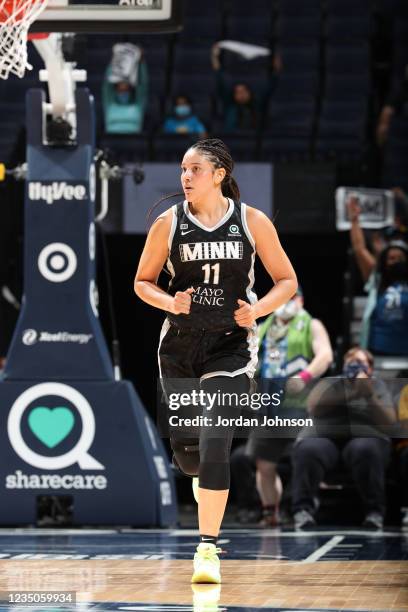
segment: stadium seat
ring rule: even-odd
[[[394,0],[391,4],[394,13],[397,19],[408,19],[408,6],[406,0]]]
[[[392,86],[398,86],[400,82],[401,82],[405,75],[405,70],[408,63],[408,39],[403,41],[395,41],[394,45],[392,61]]]
[[[107,134],[102,134],[100,141],[100,148],[107,149],[112,153],[115,163],[138,162],[144,162],[150,160],[150,138],[148,133],[145,132],[140,134],[135,134],[129,135],[125,134],[121,135]]]
[[[153,139],[152,145],[153,157],[154,161],[172,161],[179,162],[185,152],[197,139],[195,135],[178,135],[158,134]]]
[[[238,161],[254,161],[257,157],[257,136],[255,132],[242,130],[238,133],[223,133],[217,134],[228,146],[234,159]]]
[[[273,3],[269,0],[257,0],[256,5],[246,1],[238,0],[225,0],[224,5],[225,11],[227,16],[238,16],[242,17],[251,16],[254,14],[254,7],[256,7],[257,15],[262,16],[266,16],[270,14],[273,7]]]
[[[285,15],[277,21],[275,34],[276,38],[280,43],[297,42],[301,43],[307,41],[317,42],[321,34],[321,21],[319,16],[313,17],[302,17]]]
[[[274,99],[278,101],[284,101],[305,98],[316,95],[319,77],[315,71],[311,73],[303,73],[300,75],[287,75],[284,73],[279,76],[274,94]]]
[[[362,75],[369,74],[370,70],[370,59],[368,47],[364,44],[357,47],[328,47],[326,53],[326,72],[331,75],[338,74],[352,75],[353,74]]]
[[[367,41],[370,37],[372,33],[372,24],[369,16],[365,17],[360,17],[354,18],[353,16],[345,17],[329,16],[326,21],[325,34],[329,43],[335,43],[338,45],[349,45],[351,41]]]
[[[271,37],[271,23],[267,16],[263,16],[253,12],[251,16],[232,16],[226,19],[226,38],[233,40],[249,42],[260,45],[268,45]]]
[[[282,69],[284,74],[297,73],[297,74],[318,72],[320,59],[319,52],[319,47],[317,43],[311,43],[306,46],[279,46],[279,52],[281,56],[283,69]]]
[[[180,74],[193,74],[193,75],[211,72],[210,51],[207,45],[202,47],[194,45],[187,46],[183,45],[176,45],[174,50],[173,69],[174,72]]]
[[[342,101],[336,98],[330,99],[326,98],[322,100],[321,107],[321,116],[327,119],[332,120],[357,121],[365,119],[367,116],[368,102],[366,98],[360,98]]]
[[[149,131],[157,129],[161,124],[163,120],[163,105],[164,107],[163,99],[157,95],[151,94],[149,97],[149,101],[147,106],[146,111],[144,126],[145,130]]]
[[[210,43],[221,39],[222,33],[222,17],[220,13],[215,12],[213,13],[206,13],[206,15],[198,18],[194,15],[186,15],[184,22],[184,28],[178,35],[178,39],[181,41],[187,41],[198,40],[202,41],[206,40]]]
[[[393,39],[398,43],[400,42],[406,45],[408,44],[408,20],[402,20],[395,19],[394,23],[393,32]]]
[[[272,34],[271,20],[266,15],[262,18],[255,16],[245,18],[243,17],[230,17],[226,22],[225,37],[228,39],[242,41],[259,45],[269,46]]]
[[[334,117],[329,117],[321,116],[319,119],[315,149],[316,155],[325,155],[336,156],[351,159],[360,159],[363,155],[365,140],[365,133],[366,123],[365,118],[358,118],[353,120],[342,116]]]
[[[326,0],[326,9],[329,16],[333,15],[349,17],[353,15],[353,17],[370,15],[372,10],[372,0],[358,0],[357,2],[354,0]]]
[[[299,137],[303,137],[307,138],[311,137],[315,113],[315,99],[311,97],[300,101],[296,101],[288,100],[286,104],[277,102],[272,99],[269,104],[264,123],[264,133],[268,135],[278,136]]]
[[[294,138],[282,137],[264,136],[261,141],[260,156],[260,161],[269,161],[273,162],[287,160],[305,160],[309,158],[310,154],[310,138]]]
[[[206,17],[210,14],[219,14],[221,15],[224,11],[224,0],[205,0],[205,2],[185,2],[184,5],[185,16],[190,17],[197,18],[201,18]]]
[[[328,74],[326,80],[325,91],[327,98],[336,98],[339,100],[348,100],[366,98],[367,100],[370,90],[370,77],[369,73],[358,75],[350,75]]]
[[[277,8],[278,12],[283,15],[294,15],[298,17],[303,16],[312,16],[319,15],[321,10],[321,4],[320,0],[279,0],[277,4]]]
[[[360,139],[364,137],[365,120],[358,118],[354,120],[348,119],[341,117],[334,118],[320,117],[318,128],[319,137],[323,137],[328,138],[333,137],[334,141],[340,138],[349,139],[354,141],[356,137]]]
[[[216,86],[214,75],[209,71],[202,74],[184,74],[176,73],[172,75],[170,91],[172,96],[181,92],[187,92],[185,93],[193,92],[194,96],[209,95],[213,94]]]
[[[400,116],[396,115],[392,117],[388,137],[388,144],[397,143],[403,144],[408,142],[408,118],[405,116]]]

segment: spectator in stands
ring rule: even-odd
[[[139,133],[143,130],[143,126],[147,103],[148,93],[148,73],[146,64],[143,58],[142,49],[130,43],[121,43],[113,46],[113,56],[105,75],[103,86],[103,107],[106,133],[113,134],[132,134]]]
[[[354,347],[345,354],[343,376],[337,379],[327,378],[318,382],[308,396],[308,411],[315,421],[313,427],[305,427],[301,432],[294,446],[293,455],[293,505],[295,528],[302,529],[316,525],[314,516],[319,488],[327,473],[335,469],[341,459],[352,475],[365,509],[364,527],[382,529],[385,510],[385,472],[389,461],[391,446],[388,432],[390,427],[395,426],[396,418],[391,395],[383,381],[373,378],[373,355],[360,347]]]
[[[364,233],[360,225],[359,218],[361,211],[358,198],[352,196],[347,203],[348,213],[351,222],[350,237],[353,250],[363,281],[367,282],[376,267],[378,258],[390,239],[395,240],[403,240],[408,241],[408,195],[399,187],[394,187],[392,190],[394,194],[395,208],[395,217],[393,226],[388,228],[381,232],[372,232],[371,237],[371,252],[367,245]]]
[[[369,329],[365,330],[368,337],[368,347],[375,355],[391,355],[408,356],[408,245],[402,241],[391,241],[381,253],[378,263],[378,280],[375,293],[375,302],[369,303],[364,316],[364,323],[368,323]]]
[[[367,247],[364,235],[359,223],[359,207],[356,198],[351,198],[348,204],[351,221],[351,240],[354,252],[363,280],[367,282],[365,288],[368,293],[368,298],[363,318],[360,342],[364,348],[369,348],[375,355],[393,355],[408,356],[408,335],[405,331],[408,327],[408,244],[403,240],[399,239],[386,242],[382,236],[378,237],[376,243],[375,254],[371,253]],[[401,206],[399,215],[393,235],[399,237],[404,236],[406,210]],[[396,187],[397,196],[401,200],[405,194]]]
[[[278,389],[286,381],[286,395],[280,416],[285,417],[303,416],[306,408],[304,391],[311,380],[324,374],[334,358],[328,334],[322,322],[314,318],[303,308],[304,302],[302,291],[298,288],[296,295],[288,302],[267,318],[259,327],[259,371],[261,387],[269,387],[278,384]],[[282,486],[277,470],[277,463],[282,456],[290,453],[293,440],[282,431],[277,432],[283,437],[273,437],[272,431],[269,437],[264,437],[264,431],[254,430],[248,440],[247,453],[256,464],[257,473],[256,478],[258,491],[262,502],[263,516],[260,525],[264,527],[276,526],[279,520],[278,509],[282,493]]]
[[[234,85],[228,87],[220,60],[221,48],[217,42],[212,48],[211,55],[212,66],[216,74],[217,82],[217,93],[222,109],[223,129],[227,132],[234,132],[242,130],[255,130],[259,127],[262,113],[267,99],[270,94],[273,87],[274,80],[271,77],[268,83],[260,83],[259,91],[256,93],[245,83],[245,79],[236,81]],[[274,69],[277,73],[281,68],[281,62],[277,59],[273,64]]]
[[[206,128],[200,120],[194,113],[192,103],[188,96],[184,95],[177,95],[174,99],[172,113],[165,121],[163,127],[163,132],[170,134],[194,134],[201,138],[207,137]]]
[[[379,116],[376,133],[377,139],[377,144],[381,147],[384,145],[387,139],[391,122],[392,116],[403,114],[408,116],[408,64],[405,70],[405,77],[395,94],[390,96],[390,97],[382,109]]]

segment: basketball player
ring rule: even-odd
[[[291,298],[297,290],[296,274],[280,243],[274,226],[264,213],[241,202],[239,189],[232,175],[234,163],[225,144],[220,139],[205,139],[198,142],[185,153],[181,166],[181,180],[185,200],[167,210],[156,219],[148,235],[135,278],[135,292],[145,302],[167,313],[162,330],[158,354],[161,379],[200,379],[201,388],[209,393],[227,387],[230,381],[236,393],[246,393],[257,364],[256,320],[272,312]],[[195,440],[182,431],[171,430],[170,437],[174,463],[183,473],[192,477],[198,508],[200,540],[194,559],[193,582],[219,583],[221,579],[216,543],[225,509],[230,485],[229,458],[234,428],[226,427],[212,435],[210,427],[201,427]],[[264,297],[258,300],[253,292],[255,252],[259,256],[274,285]],[[165,262],[172,277],[166,292],[156,284]],[[213,422],[225,413],[226,407],[214,405],[212,409]],[[235,406],[238,417],[240,408]]]

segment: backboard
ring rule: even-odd
[[[31,26],[30,32],[120,33],[132,32],[145,33],[151,33],[158,32],[163,33],[178,32],[182,26],[182,0],[49,0],[48,6]]]

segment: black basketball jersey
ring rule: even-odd
[[[256,301],[256,296],[252,291],[254,279],[255,244],[249,231],[246,219],[246,204],[229,200],[229,207],[223,218],[212,228],[206,227],[190,213],[187,200],[173,206],[173,220],[169,240],[169,256],[167,262],[167,268],[171,276],[168,291],[172,296],[178,291],[184,291],[191,287],[195,290],[192,296],[192,303],[189,315],[182,314],[178,315],[168,313],[169,320],[180,327],[203,329],[222,329],[235,327],[234,312],[239,306],[236,300],[241,299],[251,303]]]

